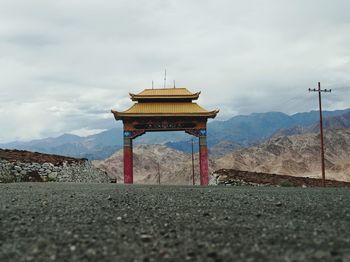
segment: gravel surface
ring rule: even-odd
[[[204,187],[166,186],[127,186],[111,184],[28,183],[0,184],[0,261],[191,261],[325,261],[350,261],[350,188],[284,188],[262,187]]]

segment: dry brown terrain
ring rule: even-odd
[[[41,164],[46,163],[51,163],[55,165],[59,165],[64,162],[67,162],[68,164],[73,163],[77,163],[86,161],[86,159],[80,159],[76,158],[57,155],[47,154],[35,152],[33,152],[21,150],[0,149],[0,159],[3,159],[12,162],[20,161],[21,162],[33,162]]]
[[[191,156],[181,151],[175,150],[162,145],[138,145],[134,147],[134,183],[147,183],[156,184],[158,180],[158,163],[159,165],[159,172],[161,176],[161,184],[181,184],[186,185],[192,183],[192,165]],[[117,179],[118,183],[123,181],[123,151],[120,150],[107,159],[102,161],[93,161],[94,166],[106,171],[110,177]],[[199,180],[199,173],[198,154],[196,154],[194,162],[195,164],[195,175],[197,184]],[[214,171],[215,165],[214,161],[210,161],[210,172]]]
[[[254,172],[272,173],[276,174],[298,176],[304,176],[320,178],[320,140],[318,134],[311,133],[301,135],[285,136],[274,138],[255,147],[239,150],[226,155],[216,160],[217,166],[221,168],[243,170]],[[327,178],[334,180],[345,181],[350,181],[350,129],[340,129],[338,130],[327,130],[325,133],[325,158]]]
[[[312,133],[300,135],[284,136],[271,139],[257,146],[239,150],[230,153],[216,159],[210,159],[209,168],[210,173],[216,170],[224,168],[244,171],[257,172],[303,177],[320,178],[320,154],[319,135]],[[160,167],[161,181],[162,184],[187,184],[191,183],[191,156],[183,152],[168,148],[162,145],[139,145],[134,147],[134,178],[136,183],[157,183],[158,169],[158,162]],[[346,181],[350,182],[350,129],[340,129],[338,130],[326,130],[325,135],[326,159],[326,178],[331,180]],[[116,177],[120,183],[123,178],[123,158],[122,149],[109,158],[103,161],[94,161],[94,164],[104,170],[112,177]],[[196,181],[198,182],[198,156],[196,153],[195,166]]]

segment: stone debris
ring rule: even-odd
[[[112,198],[109,194],[108,197],[106,199],[110,201],[112,200]]]
[[[322,187],[322,180],[320,179],[305,177],[299,177],[283,175],[272,174],[259,172],[254,172],[244,171],[232,169],[221,169],[214,172],[211,177],[212,182],[212,184],[234,186],[270,186],[291,187],[295,186],[300,187]],[[350,182],[346,182],[326,179],[326,186],[331,187],[350,187]]]
[[[152,236],[147,234],[141,234],[140,238],[142,242],[151,242],[152,238]]]
[[[93,166],[90,161],[78,159],[75,161],[71,160],[74,158],[67,158],[70,160],[59,161],[49,154],[47,158],[49,160],[53,160],[53,163],[47,162],[39,163],[41,162],[28,162],[27,159],[35,159],[37,153],[33,153],[34,157],[30,157],[30,152],[26,152],[25,157],[29,157],[21,159],[22,154],[17,154],[18,160],[11,156],[12,150],[7,157],[3,154],[5,150],[0,150],[2,154],[0,154],[0,183],[19,182],[80,182],[107,183],[109,182],[109,178],[105,172]],[[45,160],[44,154],[39,154],[42,155]],[[64,158],[58,156],[59,159]]]

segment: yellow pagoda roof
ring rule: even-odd
[[[120,112],[112,110],[112,111],[117,121],[125,117],[145,117],[150,116],[148,117],[157,116],[201,116],[210,118],[214,118],[220,110],[209,111],[203,108],[196,103],[186,102],[176,102],[172,103],[166,102],[150,102],[148,103],[137,103],[124,112]]]
[[[194,93],[190,92],[187,88],[162,88],[160,89],[146,89],[137,94],[129,93],[131,100],[136,101],[140,100],[157,99],[192,99],[190,100],[198,99],[200,92]]]

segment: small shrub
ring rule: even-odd
[[[282,187],[292,187],[295,185],[293,183],[287,180],[284,180],[278,184]]]

